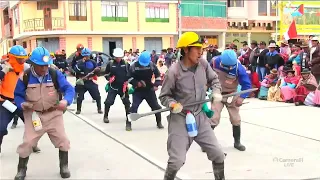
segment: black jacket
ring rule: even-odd
[[[258,65],[260,67],[265,67],[266,63],[267,65],[267,61],[266,54],[270,51],[267,49],[265,49],[260,53],[258,55],[259,60]]]
[[[105,70],[105,74],[107,74],[106,79],[109,81],[112,76],[115,76],[115,80],[111,83],[111,86],[116,88],[120,88],[123,86],[124,82],[128,81],[128,72],[130,65],[123,60],[122,60],[118,63],[117,61],[113,60],[111,60],[107,65]]]
[[[212,58],[216,56],[219,56],[221,54],[218,50],[214,49],[213,49],[212,53],[211,51],[207,51],[207,61],[210,62],[211,62]]]
[[[147,91],[151,90],[154,86],[158,86],[161,85],[161,80],[160,73],[157,67],[154,63],[150,62],[150,64],[149,65],[145,67],[140,65],[138,61],[131,64],[128,75],[129,79],[128,82],[133,85],[134,88],[136,88],[135,91]],[[146,85],[146,87],[142,87],[138,88],[137,87],[138,82],[142,82],[140,81],[144,81]],[[151,80],[152,80],[153,73],[155,76],[155,83],[153,84]]]

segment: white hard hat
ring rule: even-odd
[[[312,39],[310,40],[315,41],[319,41],[318,37],[312,37]]]
[[[120,57],[122,58],[124,55],[124,53],[122,49],[120,48],[115,48],[113,52],[113,56],[121,58]]]

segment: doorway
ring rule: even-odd
[[[123,43],[122,38],[114,37],[109,37],[107,38],[103,38],[103,51],[104,53],[109,55],[112,56],[113,54],[113,50],[116,48],[123,48]]]
[[[110,55],[112,55],[113,57],[113,52],[116,47],[116,42],[114,41],[109,41],[109,49]]]
[[[52,30],[52,19],[51,8],[49,7],[44,7],[43,11],[44,19],[44,30]]]

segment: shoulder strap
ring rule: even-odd
[[[55,89],[58,91],[59,91],[59,84],[57,78],[57,71],[54,69],[50,67],[49,68],[49,73],[51,77],[52,81],[54,84]]]
[[[29,68],[25,70],[24,73],[23,78],[23,82],[26,88],[28,86],[29,80],[29,76],[30,78],[29,74],[31,73],[31,69]]]

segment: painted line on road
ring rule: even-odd
[[[99,125],[93,121],[81,115],[77,115],[74,113],[68,110],[67,110],[69,113],[75,116],[83,121],[87,124],[89,125],[100,132],[104,135],[118,143],[126,148],[143,159],[145,160],[159,169],[165,172],[166,168],[166,165],[157,160],[146,153],[135,147],[131,145],[128,145],[116,138],[105,132],[103,127]],[[191,179],[190,177],[184,174],[180,173],[177,174],[180,174],[176,176],[176,179],[180,180],[187,179]]]
[[[320,142],[320,140],[305,136],[297,134],[282,130],[274,128],[261,125],[245,121],[241,121],[241,123],[249,124],[251,125],[260,127],[276,131],[281,132],[287,134],[288,134],[299,137],[314,141],[319,142]]]

